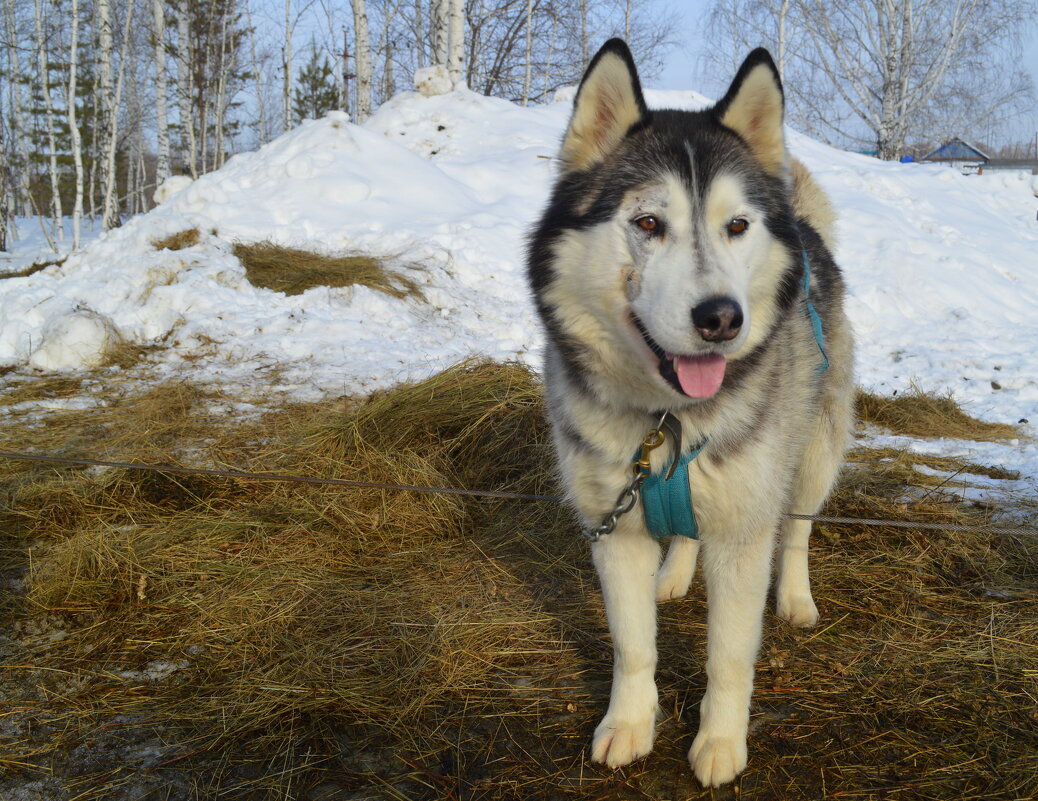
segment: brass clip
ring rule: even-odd
[[[642,443],[640,457],[634,464],[633,469],[635,474],[646,476],[651,473],[650,459],[650,455],[652,451],[664,443],[666,438],[664,433],[660,428],[656,428],[649,431]]]

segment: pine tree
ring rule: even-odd
[[[338,91],[332,65],[326,55],[319,61],[316,45],[311,42],[311,55],[308,64],[300,69],[293,98],[293,115],[297,123],[306,119],[318,119],[338,107]]]

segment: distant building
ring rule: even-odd
[[[1038,175],[1038,159],[1033,157],[1029,158],[1003,159],[991,159],[983,168],[988,171],[999,170],[1007,170],[1024,171]]]
[[[958,138],[954,138],[932,152],[920,158],[919,162],[933,162],[946,163],[965,173],[975,172],[982,175],[984,166],[991,160],[989,156],[977,148]]]

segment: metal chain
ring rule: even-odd
[[[650,457],[651,452],[662,445],[667,440],[663,429],[670,413],[664,410],[655,428],[648,432],[642,442],[639,458],[634,462],[632,479],[617,497],[613,509],[604,516],[600,524],[583,532],[584,537],[592,544],[597,543],[602,536],[610,534],[614,531],[619,517],[631,511],[637,503],[642,483],[651,472]],[[680,449],[680,425],[678,423],[676,445]]]
[[[602,536],[610,534],[614,531],[619,517],[631,511],[637,503],[644,476],[640,471],[634,475],[629,483],[619,494],[612,510],[604,516],[601,523],[597,526],[583,531],[583,536],[592,544],[597,543]]]

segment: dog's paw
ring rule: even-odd
[[[745,739],[708,736],[701,732],[695,739],[688,755],[689,761],[697,778],[704,787],[717,787],[730,782],[745,769],[747,762],[747,748]]]
[[[698,542],[688,540],[677,536],[676,542],[672,542],[667,556],[657,574],[656,581],[656,601],[661,602],[684,597],[688,591],[695,572],[698,550]]]
[[[656,602],[661,602],[684,597],[688,592],[692,578],[692,572],[675,569],[662,569],[657,577],[656,586]]]
[[[593,737],[591,755],[592,761],[604,764],[611,768],[616,768],[630,763],[648,754],[652,748],[655,731],[655,721],[653,717],[637,722],[616,720],[607,715],[598,726]]]
[[[779,593],[776,610],[777,615],[794,626],[802,628],[811,628],[817,624],[819,616],[817,608],[810,594],[789,594]]]

